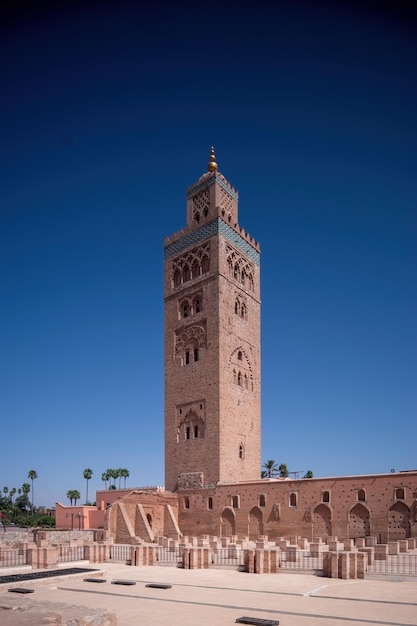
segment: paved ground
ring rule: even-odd
[[[106,578],[106,583],[84,582],[85,575],[81,575],[21,583],[16,586],[34,589],[34,593],[18,598],[21,602],[37,600],[66,603],[72,605],[105,608],[116,612],[119,626],[231,626],[239,617],[246,616],[279,621],[280,626],[417,626],[417,580],[343,580],[323,578],[307,574],[278,574],[252,575],[227,569],[185,570],[168,567],[134,567],[106,563],[97,566],[101,571],[87,576]],[[0,605],[15,595],[8,592],[12,585],[0,585]],[[161,583],[173,585],[170,589],[148,588],[148,583]],[[134,581],[136,585],[124,586],[111,583],[119,579]],[[23,626],[23,621],[14,621],[13,626]],[[17,573],[15,569],[6,573]]]

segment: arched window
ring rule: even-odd
[[[401,499],[401,500],[405,498],[404,489],[402,488],[397,488],[395,491],[395,498],[397,499]]]
[[[290,507],[296,507],[297,505],[297,494],[295,493],[291,493],[290,496],[290,501],[289,503]]]
[[[190,427],[187,426],[185,430],[185,436],[188,441],[190,438]]]
[[[188,282],[190,279],[191,278],[190,269],[188,265],[189,264],[185,265],[183,274],[184,276],[184,282]]]
[[[176,269],[173,277],[174,287],[177,287],[181,285],[181,275],[179,270],[177,269]]]
[[[187,366],[190,362],[190,352],[188,351],[186,351],[185,356],[185,363]]]
[[[238,279],[239,273],[239,268],[237,264],[234,267],[234,278],[237,279]]]
[[[197,362],[199,359],[199,353],[198,348],[194,348],[194,362]]]
[[[198,438],[199,434],[199,430],[198,425],[195,425],[194,428],[194,438]]]
[[[183,307],[183,318],[187,318],[189,314],[189,305],[187,304],[186,303]]]
[[[258,499],[258,503],[260,507],[265,507],[266,505],[266,499],[264,494],[260,494]]]
[[[241,317],[242,319],[246,319],[246,308],[244,304],[242,304],[241,311]]]
[[[199,276],[200,274],[200,266],[196,259],[193,263],[192,268],[192,277],[195,278]]]
[[[232,508],[238,509],[239,507],[239,497],[238,495],[234,495],[233,497],[232,495]]]
[[[212,510],[213,508],[213,499],[214,498],[210,497],[209,496],[207,505],[209,510]]]
[[[357,497],[358,501],[366,501],[366,495],[365,490],[361,489],[357,491],[359,492],[358,493]]]
[[[199,298],[198,297],[195,301],[195,312],[198,313],[201,311],[201,302]]]
[[[239,370],[237,378],[237,382],[238,386],[241,386],[242,384],[242,375],[240,371]]]
[[[152,527],[152,516],[148,513],[146,516],[148,523],[151,529]]]
[[[204,256],[202,260],[202,273],[204,274],[209,272],[210,267],[209,258],[208,256]]]
[[[240,351],[238,351],[238,355],[237,356],[238,360],[240,360],[241,362],[242,358],[242,352]]]
[[[326,491],[322,492],[322,502],[325,503],[329,503],[330,501],[330,496],[329,491]]]
[[[184,497],[184,507],[185,509],[189,509],[190,507],[190,502],[189,497]]]

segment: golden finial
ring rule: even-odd
[[[215,153],[213,145],[211,148],[210,155],[210,160],[208,165],[207,168],[209,172],[213,172],[217,171],[218,167],[215,158],[216,160]]]

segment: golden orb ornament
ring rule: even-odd
[[[212,173],[213,172],[217,171],[218,167],[218,166],[215,159],[216,159],[215,154],[214,147],[212,147],[210,153],[210,159],[209,163],[207,167],[208,171]]]

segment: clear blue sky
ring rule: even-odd
[[[36,0],[28,5],[18,1],[1,15],[0,194],[0,412],[1,426],[0,487],[21,487],[30,469],[36,469],[35,504],[51,506],[73,488],[85,495],[84,467],[94,469],[89,494],[102,487],[101,473],[109,467],[127,467],[131,473],[127,486],[163,484],[163,239],[186,224],[185,190],[205,172],[211,144],[215,146],[219,169],[240,193],[239,222],[261,245],[262,305],[262,458],[286,463],[290,471],[313,470],[315,476],[336,476],[416,468],[417,343],[416,246],[417,224],[417,23],[412,3],[318,2],[165,3],[65,1],[40,5]]]

